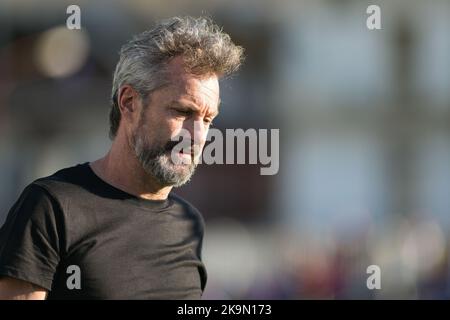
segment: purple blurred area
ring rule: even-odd
[[[201,165],[190,183],[174,191],[185,197],[203,213],[207,224],[203,254],[209,277],[204,299],[446,299],[450,298],[450,22],[450,2],[445,0],[399,0],[370,2],[357,0],[205,1],[57,1],[0,1],[0,226],[23,188],[34,179],[51,174],[61,168],[96,159],[106,153],[110,145],[108,117],[112,76],[120,47],[131,35],[150,28],[156,20],[175,15],[210,15],[235,41],[246,49],[246,63],[240,73],[221,82],[222,112],[213,125],[222,130],[229,128],[280,129],[280,164],[278,174],[270,176],[260,175],[260,165]],[[368,30],[366,26],[366,7],[377,3],[382,9],[382,30]],[[81,30],[67,30],[66,7],[76,3],[81,9]],[[369,290],[366,285],[368,265],[378,265],[381,270],[381,290]]]

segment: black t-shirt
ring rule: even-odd
[[[88,163],[63,169],[48,177],[39,179],[27,186],[11,209],[4,224],[0,230],[0,274],[24,280],[49,290],[48,299],[199,299],[203,292],[207,277],[205,267],[201,260],[201,253],[204,225],[203,217],[193,206],[172,192],[166,200],[147,200],[129,194],[114,187],[102,180],[93,172]]]

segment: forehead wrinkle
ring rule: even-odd
[[[210,88],[204,85],[200,85],[201,90],[196,90],[190,86],[185,86],[185,91],[187,96],[191,97],[194,102],[195,103],[200,106],[203,106],[207,100],[211,100],[212,101],[216,100],[215,97],[217,95],[212,88]]]
[[[188,102],[188,104],[192,105],[195,110],[200,112],[205,111],[209,111],[206,113],[213,114],[217,114],[218,112],[218,103],[217,106],[217,111],[215,111],[213,105],[214,107],[215,102],[213,101],[211,96],[204,92],[202,93],[206,94],[206,98],[203,94],[192,94],[188,89],[185,93],[180,96],[179,97],[178,101]]]
[[[205,83],[205,78],[193,77],[191,75],[185,74],[179,75],[177,76],[173,75],[172,80],[171,87],[173,91],[171,102],[168,104],[172,104],[176,101],[179,105],[182,102],[189,101],[189,104],[194,104],[189,107],[198,112],[206,111],[207,113],[215,116],[219,113],[218,109],[220,102],[219,89],[218,85],[209,86],[209,81]],[[216,104],[218,108],[215,108]]]

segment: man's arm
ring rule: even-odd
[[[10,277],[0,277],[0,300],[45,300],[47,295],[47,290],[31,283],[26,281],[21,280]]]
[[[0,299],[45,299],[53,284],[53,280],[60,260],[59,252],[61,243],[60,238],[65,239],[65,227],[62,223],[63,212],[59,203],[45,188],[33,182],[26,187],[7,215],[6,221],[0,229]]]

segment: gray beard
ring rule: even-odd
[[[174,164],[172,161],[170,156],[171,150],[164,146],[158,146],[152,147],[148,144],[146,139],[139,135],[139,130],[136,131],[132,138],[132,146],[138,160],[142,166],[145,172],[154,177],[161,185],[178,187],[183,185],[188,182],[194,173],[197,165],[192,160],[190,164]]]

